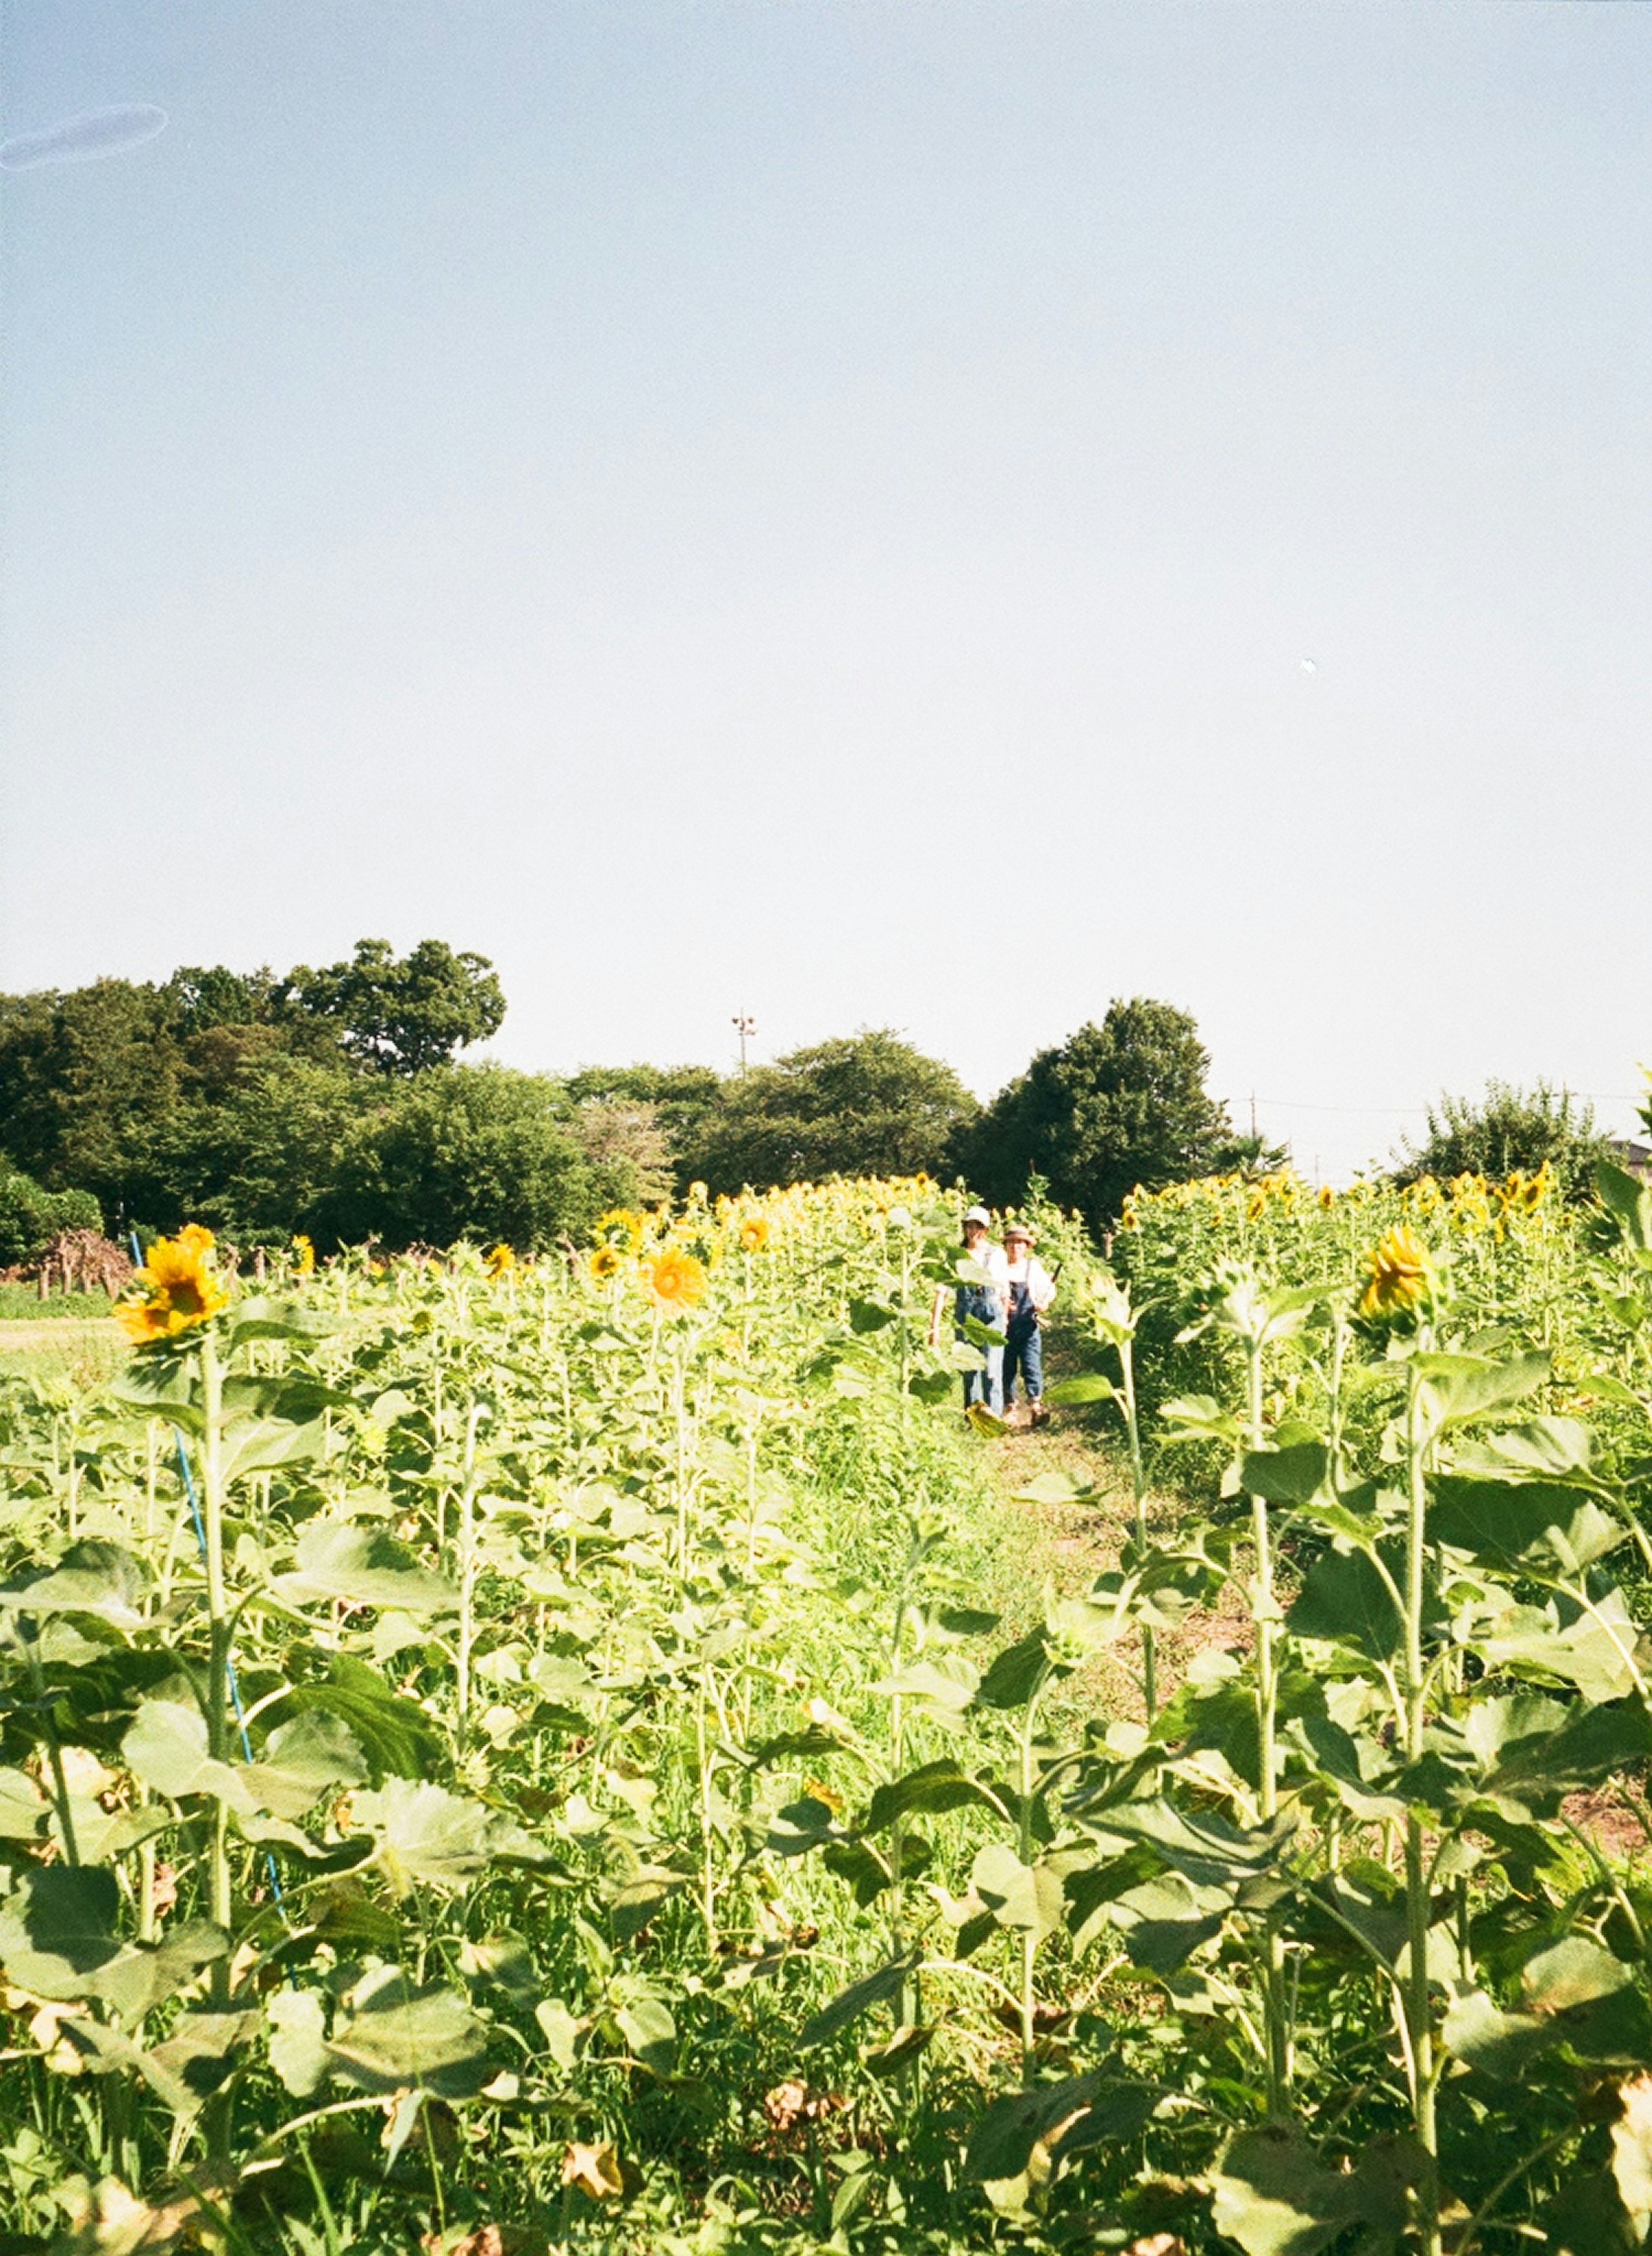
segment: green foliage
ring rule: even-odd
[[[664,1135],[674,1160],[694,1144],[703,1124],[716,1110],[724,1094],[724,1079],[712,1068],[697,1066],[658,1067],[638,1064],[620,1068],[584,1067],[565,1082],[566,1098],[577,1115],[583,1108],[610,1105],[647,1107]],[[680,1188],[685,1189],[689,1177],[684,1175]]]
[[[957,1148],[963,1172],[995,1205],[1014,1205],[1023,1198],[1032,1177],[1043,1177],[1057,1204],[1077,1209],[1097,1230],[1108,1225],[1137,1184],[1154,1189],[1227,1164],[1234,1137],[1224,1110],[1205,1089],[1209,1061],[1190,1016],[1169,1005],[1139,998],[1112,1003],[1101,1025],[1087,1024],[1061,1047],[1041,1052],[960,1136]]]
[[[6,1159],[48,1188],[86,1190],[109,1216],[165,1208],[165,1142],[180,1102],[186,1060],[171,1031],[171,1004],[161,990],[117,980],[102,980],[70,993],[0,998],[0,1131]]]
[[[344,1054],[360,1066],[390,1075],[413,1075],[451,1061],[455,1051],[496,1033],[506,1015],[503,992],[488,959],[469,951],[455,953],[446,942],[426,939],[399,960],[383,939],[359,940],[352,959],[315,970],[303,965],[292,970],[276,993],[278,1009],[311,1018],[335,1029]]]
[[[584,1233],[601,1210],[632,1194],[636,1177],[621,1166],[593,1164],[567,1125],[559,1084],[496,1065],[432,1069],[386,1094],[358,1118],[339,1153],[330,1181],[304,1215],[308,1232],[319,1241],[352,1243],[373,1237],[390,1245],[504,1241],[524,1250],[549,1246],[566,1235]]]
[[[1445,1094],[1428,1110],[1426,1132],[1420,1141],[1407,1139],[1391,1178],[1402,1186],[1430,1174],[1445,1182],[1466,1173],[1499,1181],[1515,1172],[1534,1176],[1546,1165],[1553,1170],[1568,1201],[1585,1202],[1593,1194],[1595,1166],[1611,1157],[1612,1140],[1596,1126],[1592,1106],[1570,1091],[1540,1081],[1529,1091],[1494,1078],[1478,1100]]]
[[[24,1174],[0,1167],[0,1266],[8,1267],[31,1261],[61,1233],[72,1230],[101,1230],[102,1216],[95,1199],[82,1190],[46,1191]]]
[[[1104,1369],[1068,1390],[1078,1415],[1117,1420],[1135,1478],[1135,1516],[1086,1591],[1021,1591],[1013,1620],[984,1611],[967,1522],[984,1508],[953,1387],[953,1342],[930,1340],[929,1309],[955,1273],[959,1198],[919,1183],[839,1183],[652,1223],[605,1276],[552,1260],[488,1280],[476,1260],[337,1265],[292,1303],[245,1299],[103,1389],[0,1381],[0,2169],[10,2228],[73,2248],[165,2244],[169,2210],[207,2190],[226,2246],[641,2252],[835,2249],[863,2256],[1174,2248],[1255,2256],[1636,2246],[1652,2206],[1652,1898],[1596,1834],[1594,1809],[1652,1756],[1643,1497],[1652,1419],[1651,1252],[1633,1186],[1585,1227],[1553,1197],[1466,1228],[1420,1195],[1369,1191],[1325,1209],[1283,1181],[1144,1201],[1141,1223],[1211,1390],[1173,1414],[1213,1460],[1208,1495],[1179,1520],[1145,1485],[1136,1378],[1163,1353],[1123,1286],[1069,1249],[1062,1284]],[[1385,1337],[1350,1324],[1360,1249],[1392,1209],[1466,1243],[1428,1326]],[[704,1301],[662,1312],[649,1283],[666,1246],[702,1265]],[[1048,1470],[1031,1493],[1080,1509],[1107,1491]],[[180,1433],[202,1502],[202,1543],[174,1467]],[[407,1082],[405,1094],[488,1076],[453,1068]]]
[[[889,1030],[871,1030],[802,1048],[724,1083],[720,1103],[685,1129],[680,1167],[717,1194],[847,1174],[942,1174],[956,1136],[975,1114],[975,1103],[950,1067],[928,1057]]]

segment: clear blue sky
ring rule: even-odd
[[[496,1054],[522,1065],[731,1057],[735,1009],[756,1014],[761,1055],[865,1023],[896,1025],[988,1092],[1120,993],[1163,996],[1196,1014],[1223,1094],[1332,1173],[1384,1150],[1424,1099],[1499,1075],[1628,1094],[1652,1046],[1652,644],[1649,636],[1652,7],[940,0],[11,0],[4,34],[4,132],[117,102],[161,104],[169,130],[125,154],[2,176],[5,355],[0,378],[5,751],[0,987],[165,975],[176,962],[330,961],[363,934],[444,937],[495,957],[512,1005]]]

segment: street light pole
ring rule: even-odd
[[[732,1022],[738,1034],[740,1044],[740,1069],[742,1076],[747,1070],[747,1045],[749,1038],[755,1037],[757,1028],[755,1018],[742,1011],[735,1015]]]

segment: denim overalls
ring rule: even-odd
[[[1016,1371],[1019,1368],[1028,1403],[1037,1403],[1042,1397],[1042,1336],[1032,1299],[1030,1281],[1012,1281],[1009,1289],[1010,1304],[1006,1329],[1007,1337],[1003,1357],[1003,1392],[1006,1403],[1013,1403]]]
[[[994,1416],[1002,1416],[1003,1406],[1003,1346],[994,1344],[981,1347],[987,1367],[963,1374],[965,1407],[981,1401]],[[1002,1329],[1005,1312],[999,1294],[991,1285],[960,1282],[956,1290],[955,1312],[960,1339],[967,1337],[962,1329],[965,1317],[974,1316],[980,1322]]]

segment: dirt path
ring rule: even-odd
[[[1022,1627],[1037,1618],[1047,1590],[1062,1599],[1088,1597],[1099,1575],[1116,1567],[1134,1513],[1124,1449],[1092,1422],[1067,1422],[1058,1411],[1048,1426],[1033,1432],[1022,1428],[988,1446],[988,1466],[1006,1507],[1006,1530],[1000,1577],[1005,1614]],[[1157,1651],[1160,1701],[1175,1691],[1194,1652],[1214,1645],[1235,1651],[1247,1646],[1252,1632],[1241,1593],[1230,1583],[1215,1611],[1197,1610],[1173,1632],[1160,1632]],[[1094,1657],[1065,1687],[1062,1704],[1135,1718],[1142,1717],[1140,1638],[1132,1632]],[[1170,1540],[1187,1508],[1179,1498],[1156,1491],[1149,1497],[1148,1519],[1152,1533]],[[1057,1474],[1093,1491],[1081,1500],[1051,1501],[1026,1494],[1044,1475]]]
[[[51,1345],[80,1346],[94,1341],[118,1346],[122,1341],[119,1328],[113,1318],[61,1318],[43,1320],[0,1320],[0,1351],[8,1349],[31,1350]]]

